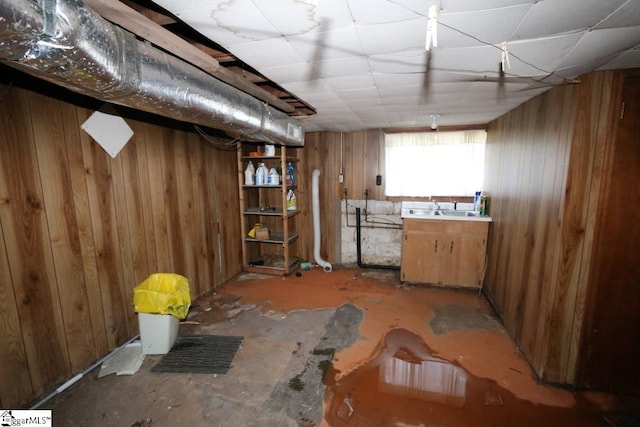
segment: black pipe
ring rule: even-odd
[[[363,264],[361,258],[361,237],[360,214],[360,208],[356,208],[356,221],[357,259],[357,263],[358,267],[363,268],[385,269],[392,270],[400,270],[400,266],[386,265],[367,264]]]

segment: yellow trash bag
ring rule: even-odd
[[[189,285],[188,279],[178,274],[162,273],[157,273],[151,275],[144,281],[134,288],[134,304],[136,312],[156,314],[169,314],[183,320],[187,315],[191,303]]]

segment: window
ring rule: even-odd
[[[387,196],[425,197],[436,196],[473,196],[475,192],[482,189],[486,131],[482,130],[467,131],[398,133],[385,134],[385,165],[386,183],[385,188]]]

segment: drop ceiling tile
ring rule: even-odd
[[[317,0],[278,0],[278,4],[275,8],[272,0],[252,0],[254,5],[261,13],[281,35],[286,36],[306,33],[320,26],[320,21],[316,14],[316,8]],[[236,0],[230,4],[235,4]]]
[[[258,68],[258,70],[269,67],[290,63],[306,62],[304,60],[290,44],[285,39],[275,38],[263,40],[229,45],[228,48],[233,54],[251,66]]]
[[[434,49],[429,65],[432,70],[474,73],[478,74],[487,73],[496,73],[499,68],[499,64],[501,60],[501,51],[493,46],[479,46],[477,47],[458,48],[446,49]]]
[[[339,98],[335,92],[322,80],[312,80],[308,81],[292,82],[284,85],[286,89],[304,98],[306,96],[310,97],[314,99],[314,107],[318,108],[318,104]]]
[[[467,92],[468,88],[471,83],[467,81],[462,81],[458,82],[450,82],[446,83],[428,82],[428,86],[427,89],[429,93],[434,94],[458,94],[462,92]]]
[[[321,27],[313,31],[321,30],[326,31],[351,26],[353,25],[353,21],[347,0],[318,0],[318,4],[316,10],[316,15],[321,23]]]
[[[427,98],[429,104],[436,106],[442,104],[457,103],[462,97],[464,93],[428,93]]]
[[[440,2],[437,0],[406,0],[378,2],[378,4],[373,8],[371,0],[350,0],[349,5],[353,19],[358,24],[363,25],[393,22],[410,20],[420,16],[427,17],[429,8],[432,4],[436,5]]]
[[[627,0],[565,0],[563,1],[539,1],[532,6],[520,25],[510,38],[511,40],[541,37],[587,29],[592,27],[617,9]]]
[[[208,8],[210,11],[212,8],[216,8],[222,3],[224,3],[228,0],[192,0],[188,2],[181,0],[154,0],[154,4],[155,3],[159,5],[166,10],[177,16],[182,16],[182,12],[186,10]]]
[[[379,92],[381,98],[385,100],[393,97],[400,98],[406,97],[419,96],[425,88],[421,85],[417,86],[399,86],[391,88],[389,87],[382,87],[378,89],[378,94]]]
[[[487,44],[499,44],[503,41],[508,40],[515,29],[530,8],[527,4],[497,9],[482,10],[471,13],[442,13],[438,20],[438,46],[443,48],[456,47],[469,47]]]
[[[561,36],[517,41],[508,43],[508,50],[510,54],[510,61],[511,68],[507,70],[508,73],[521,76],[538,76],[548,74],[555,70],[564,60],[580,39],[584,33],[580,32]]]
[[[594,27],[594,29],[600,29],[617,27],[632,26],[638,25],[640,21],[640,3],[636,0],[629,0],[618,9]]]
[[[161,0],[155,2],[173,13],[179,18],[204,35],[222,46],[227,47],[232,44],[236,44],[250,41],[261,40],[281,36],[279,30],[271,24],[250,0],[237,0],[230,4],[224,0],[196,0],[188,2],[180,2],[180,5],[172,6],[166,4],[174,5],[174,1]]]
[[[421,49],[388,54],[384,55],[373,55],[369,56],[369,62],[372,72],[381,73],[395,73],[404,74],[417,72],[422,73],[427,72],[428,56],[428,52],[421,48]]]
[[[324,79],[327,85],[334,90],[338,91],[343,90],[358,90],[370,88],[377,88],[375,82],[371,76],[346,76],[342,77],[339,77]]]
[[[375,98],[371,98],[349,99],[345,100],[349,107],[355,111],[367,110],[371,110],[384,111],[383,105],[382,104],[380,98],[376,97]]]
[[[622,69],[636,67],[640,66],[640,47],[637,47],[636,49],[625,52],[616,56],[611,60],[600,67],[599,70],[605,70]]]
[[[261,69],[261,73],[271,80],[281,85],[285,85],[289,83],[303,81],[313,79],[315,75],[314,69],[306,62],[299,62],[297,63],[287,63],[284,65],[265,67]]]
[[[364,54],[354,25],[333,30],[320,32],[311,32],[304,34],[288,37],[289,41],[299,54],[308,61],[326,60],[356,56],[363,56]]]
[[[321,78],[328,78],[344,76],[363,75],[367,76],[369,73],[369,65],[366,59],[362,57],[353,57],[351,58],[342,58],[333,60],[319,61],[311,63],[312,67],[315,71],[315,75]]]
[[[595,30],[585,33],[573,50],[561,64],[560,68],[574,67],[584,64],[590,64],[596,68],[610,61],[615,57],[615,53],[620,52],[640,44],[640,26],[611,29],[605,29]]]
[[[354,100],[363,100],[361,99],[370,100],[374,99],[376,100],[380,97],[376,86],[371,87],[365,87],[357,89],[339,90],[337,92],[339,96],[347,102]]]
[[[540,0],[475,0],[471,1],[467,0],[440,0],[442,13],[454,13],[480,11],[490,9],[498,9],[521,5],[530,5]]]
[[[372,73],[373,78],[377,86],[389,88],[409,86],[423,86],[426,77],[421,73],[399,74],[377,73]]]
[[[391,110],[399,108],[406,108],[410,106],[414,107],[419,105],[421,101],[421,97],[420,94],[416,94],[409,96],[387,97],[381,98],[381,105],[383,105]]]
[[[235,0],[232,2],[227,2],[221,3],[211,9],[207,15],[190,16],[197,18],[200,16],[208,16],[220,29],[224,29],[238,37],[238,39],[248,41],[262,40],[277,37],[281,35],[277,28],[275,28],[251,0]]]
[[[370,55],[413,50],[424,48],[426,38],[427,18],[417,18],[405,21],[382,24],[364,25],[356,24],[356,29],[365,54]]]

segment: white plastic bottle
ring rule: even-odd
[[[295,211],[297,208],[297,200],[295,194],[292,190],[289,190],[287,196],[286,201],[287,199],[287,210],[291,211]]]
[[[245,179],[245,185],[254,185],[254,181],[255,169],[251,161],[249,161],[249,163],[244,173]]]
[[[279,175],[274,167],[272,167],[269,172],[267,180],[268,185],[278,185],[280,184],[279,179]]]
[[[265,185],[266,181],[267,174],[267,170],[263,163],[259,162],[257,170],[256,168],[255,179],[255,185]]]

